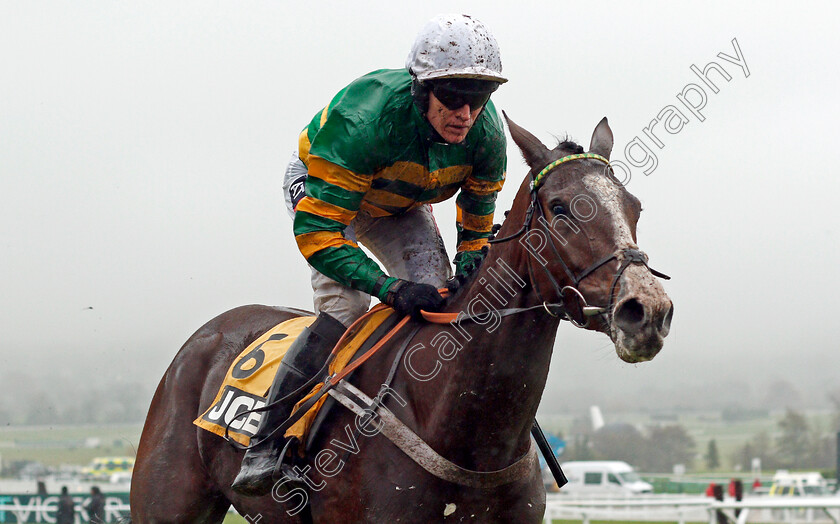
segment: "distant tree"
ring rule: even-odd
[[[809,453],[810,443],[810,432],[806,418],[800,413],[791,409],[787,409],[785,415],[778,423],[778,425],[782,433],[776,440],[776,447],[779,458],[785,466],[792,468],[798,468],[807,467],[805,463]]]
[[[60,422],[60,413],[52,399],[43,391],[37,391],[31,398],[29,406],[25,416],[25,423],[29,425],[38,425],[55,424]]]
[[[755,449],[756,457],[762,458],[762,463],[769,467],[776,468],[778,465],[778,459],[773,452],[772,440],[770,436],[765,430],[755,435],[752,441]]]
[[[752,441],[747,441],[740,447],[735,452],[732,457],[732,462],[736,467],[743,471],[751,470],[752,465],[752,458],[759,458],[754,449],[754,445]],[[762,465],[764,462],[762,459]]]
[[[684,464],[689,467],[693,461],[695,450],[695,443],[693,439],[688,433],[685,427],[681,425],[671,425],[667,426],[649,428],[648,443],[648,451],[644,466],[638,466],[645,471],[654,472],[670,472],[675,464]]]
[[[808,458],[807,467],[817,469],[829,470],[835,468],[836,442],[836,433],[832,435],[822,436],[814,436]]]
[[[775,381],[769,385],[767,392],[764,399],[764,405],[769,408],[787,407],[788,409],[800,407],[802,403],[800,391],[790,382],[782,379]]]
[[[563,461],[580,460],[593,460],[595,455],[592,449],[589,435],[582,435],[578,434],[573,437],[570,442],[567,442],[567,446],[563,454]]]
[[[144,420],[148,409],[148,404],[151,397],[151,392],[146,391],[143,385],[137,382],[128,382],[110,392],[110,396],[118,403],[121,409],[117,422],[136,422]]]
[[[575,417],[572,422],[572,426],[570,430],[570,435],[584,435],[589,436],[593,433],[591,421],[586,417]]]
[[[720,465],[720,459],[717,445],[715,439],[711,439],[708,443],[707,450],[704,458],[706,462],[706,465],[709,470],[713,470],[717,469]]]
[[[840,431],[840,388],[837,388],[828,394],[829,401],[832,404],[833,410],[831,425],[831,431],[835,434]]]
[[[3,399],[0,397],[0,426],[6,426],[11,424],[12,420],[12,416],[11,412],[7,407]]]
[[[602,428],[593,435],[592,446],[597,458],[608,460],[623,460],[635,465],[639,464],[647,454],[646,440],[640,431],[630,424],[612,424]]]
[[[771,470],[781,467],[781,463],[774,450],[770,436],[765,430],[755,435],[747,442],[736,451],[733,457],[733,464],[739,465],[743,471],[747,471],[751,470],[753,458],[759,458],[763,468]]]

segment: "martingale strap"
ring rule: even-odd
[[[416,463],[429,473],[445,481],[474,488],[488,489],[498,487],[518,481],[533,473],[537,463],[537,455],[534,441],[529,439],[530,445],[528,451],[511,465],[497,471],[476,471],[463,468],[446,459],[439,454],[388,410],[380,406],[374,410],[370,408],[375,401],[347,381],[342,381],[329,391],[329,395],[361,418],[369,419],[374,411],[380,420],[379,432],[393,443]],[[358,402],[350,397],[356,397]]]

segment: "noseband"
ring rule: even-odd
[[[549,303],[540,292],[534,277],[530,255],[527,259],[529,275],[532,284],[547,313],[555,317],[562,317],[578,327],[586,327],[591,317],[606,314],[610,317],[614,303],[615,289],[624,271],[632,264],[643,264],[653,275],[667,280],[671,277],[651,268],[647,263],[648,257],[640,250],[632,248],[621,249],[606,256],[597,261],[576,276],[564,261],[551,237],[551,232],[545,230],[543,223],[547,223],[542,208],[538,203],[538,191],[549,174],[561,164],[580,159],[594,159],[610,166],[609,160],[603,156],[591,153],[584,153],[565,156],[548,164],[530,181],[531,198],[522,227],[515,233],[504,238],[490,239],[489,243],[502,243],[521,236],[531,230],[535,212],[537,213],[537,228],[547,235],[548,241],[557,261],[561,264],[572,285],[561,286],[545,265],[540,264],[553,288],[555,295],[560,297],[560,303]],[[618,260],[620,264],[610,286],[609,301],[607,307],[591,306],[578,288],[581,282],[601,267],[614,260]],[[565,306],[566,293],[572,294],[579,302],[585,321],[581,323],[573,317]]]

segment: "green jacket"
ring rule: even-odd
[[[491,233],[496,197],[504,182],[506,165],[506,145],[503,126],[493,105],[489,102],[462,143],[455,145],[442,142],[414,103],[411,93],[411,77],[405,69],[375,71],[356,80],[338,93],[326,108],[318,113],[300,135],[299,156],[308,168],[304,197],[295,209],[294,232],[299,249],[310,264],[323,274],[341,283],[383,299],[396,278],[390,277],[353,242],[345,238],[343,232],[360,210],[374,217],[398,215],[418,206],[447,200],[460,191],[457,201],[458,260],[481,252]]]

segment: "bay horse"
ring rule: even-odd
[[[636,242],[636,226],[642,206],[612,174],[608,161],[614,141],[606,117],[595,128],[588,153],[568,140],[551,149],[508,118],[510,133],[530,168],[484,262],[470,280],[449,298],[444,312],[461,312],[460,321],[444,325],[413,320],[347,380],[373,398],[387,381],[389,392],[382,405],[434,451],[457,467],[477,473],[509,469],[533,454],[530,433],[547,378],[556,332],[562,319],[609,336],[620,359],[632,363],[650,360],[658,353],[669,330],[673,305]],[[481,486],[438,478],[380,434],[359,434],[358,415],[338,405],[328,413],[328,421],[311,439],[306,466],[299,470],[309,489],[278,490],[261,497],[242,497],[230,489],[243,454],[218,436],[193,426],[193,420],[210,406],[232,361],[253,341],[276,324],[307,313],[287,308],[252,305],[229,310],[202,326],[181,348],[156,389],[141,437],[131,487],[131,520],[136,523],[221,522],[231,505],[250,522],[317,523],[542,522],[546,495],[538,466],[531,460],[514,478]]]

